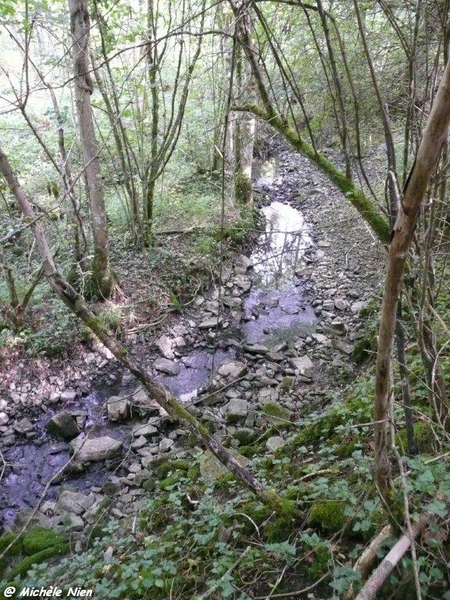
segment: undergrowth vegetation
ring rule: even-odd
[[[450,596],[448,576],[450,561],[445,532],[445,521],[450,503],[450,470],[445,459],[450,450],[450,444],[441,444],[442,460],[430,453],[425,445],[418,456],[402,458],[406,475],[397,474],[399,493],[396,506],[382,507],[373,479],[372,444],[372,412],[373,378],[365,373],[343,392],[331,394],[322,404],[296,420],[271,423],[266,431],[283,433],[285,444],[274,453],[268,453],[262,434],[253,442],[246,440],[246,448],[254,448],[248,467],[258,479],[295,505],[296,511],[277,515],[239,485],[232,473],[216,474],[213,481],[205,474],[204,455],[200,450],[194,461],[168,460],[158,467],[147,487],[150,491],[137,521],[109,521],[103,529],[97,526],[84,550],[58,562],[37,565],[19,582],[21,586],[46,586],[49,582],[63,588],[76,585],[95,590],[95,598],[166,600],[191,600],[203,598],[242,600],[289,596],[289,591],[310,590],[313,598],[327,600],[343,598],[350,585],[356,590],[360,584],[360,575],[352,567],[371,539],[386,524],[388,514],[395,521],[403,509],[402,485],[408,493],[410,514],[413,521],[426,507],[433,515],[432,525],[420,545],[420,583],[424,597],[449,600]],[[414,591],[412,561],[406,557],[390,579],[379,598],[394,599],[410,598]],[[378,551],[384,554],[399,535],[399,531],[392,531],[390,539]]]

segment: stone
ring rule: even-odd
[[[359,301],[352,303],[350,309],[353,314],[357,314],[368,305],[368,302],[364,301]]]
[[[206,483],[212,483],[229,472],[228,470],[215,456],[208,452],[202,455],[199,462],[199,467],[201,476]],[[230,452],[241,466],[245,467],[249,464],[249,459],[245,457],[235,450],[230,448]]]
[[[47,402],[51,404],[55,404],[55,403],[59,402],[61,395],[59,392],[52,391],[49,395]]]
[[[324,324],[323,326],[323,330],[328,333],[340,335],[345,335],[347,331],[346,325],[342,322],[337,320],[333,320],[330,324]]]
[[[28,530],[34,527],[42,527],[46,529],[52,529],[52,519],[47,516],[41,512],[32,510],[31,508],[26,508],[17,513],[15,517],[14,522],[12,527],[13,531],[22,531],[25,526]]]
[[[9,416],[4,412],[0,412],[0,426],[6,425],[9,421]]]
[[[122,421],[128,418],[129,414],[129,402],[126,397],[118,396],[111,396],[107,401],[107,407],[108,419],[113,422],[118,421]]]
[[[222,365],[218,370],[218,374],[231,380],[237,379],[244,375],[247,371],[247,365],[241,361],[233,360],[235,361],[230,361]]]
[[[226,415],[226,419],[228,424],[232,424],[245,421],[245,419],[248,413],[249,409],[248,401],[243,399],[238,398],[234,398],[229,401],[229,403],[225,406],[224,411]]]
[[[289,359],[295,370],[302,376],[311,377],[314,369],[314,365],[312,361],[307,354],[303,356]]]
[[[154,368],[159,371],[167,374],[173,376],[178,375],[181,369],[181,365],[165,358],[158,358],[153,364]]]
[[[132,435],[135,437],[145,436],[146,437],[151,437],[156,435],[159,433],[157,428],[148,422],[147,424],[138,424],[133,427],[132,431]]]
[[[70,444],[71,449],[74,454],[76,454],[76,460],[81,463],[102,461],[113,457],[119,454],[123,446],[122,442],[108,436],[105,436],[97,438],[75,438]]]
[[[131,443],[131,448],[135,450],[139,449],[143,447],[147,444],[147,440],[146,437],[142,436],[138,437]]]
[[[60,399],[65,402],[73,402],[77,397],[77,393],[75,390],[71,389],[66,389],[68,390],[63,391],[60,396]]]
[[[157,340],[156,345],[160,351],[163,357],[170,360],[174,359],[175,356],[173,350],[173,346],[172,341],[167,335],[163,335]]]
[[[249,290],[252,286],[252,279],[245,275],[238,275],[233,278],[233,279],[232,283],[243,291],[245,292]]]
[[[274,452],[283,446],[285,442],[281,436],[271,436],[266,442],[266,446],[269,451]]]
[[[231,309],[239,308],[241,307],[243,303],[242,298],[231,296],[225,296],[223,299],[223,305]]]
[[[83,519],[78,515],[74,514],[70,512],[65,512],[53,518],[53,523],[57,531],[64,533],[68,531],[81,531],[85,529],[85,523]]]
[[[28,418],[24,417],[24,418],[20,420],[13,425],[14,430],[18,433],[21,434],[25,434],[30,432],[33,431],[34,427],[30,420]]]
[[[69,512],[79,516],[93,505],[95,500],[94,496],[87,496],[81,493],[66,490],[61,493],[55,506],[54,510],[56,514],[61,514],[65,512]]]
[[[343,341],[344,340],[338,340],[334,339],[336,340],[332,340],[332,346],[343,353],[347,355],[351,355],[353,353],[354,349],[354,345]]]
[[[218,326],[222,323],[222,318],[220,317],[211,317],[204,320],[198,325],[199,329],[207,329],[214,328]]]
[[[171,449],[174,444],[174,440],[173,440],[169,438],[163,438],[160,443],[159,446],[159,452],[165,452]]]
[[[270,351],[269,350],[266,345],[258,344],[251,344],[253,345],[248,345],[244,346],[244,351],[245,351],[251,354],[266,354]]]
[[[46,424],[46,428],[48,432],[57,437],[66,440],[71,440],[79,435],[80,430],[74,417],[66,411],[60,411],[53,416]]]

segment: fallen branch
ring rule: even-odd
[[[32,206],[13,171],[5,154],[0,149],[0,172],[7,182],[23,214],[26,221],[30,222],[43,263],[45,274],[50,285],[55,293],[66,305],[95,335],[111,352],[121,364],[129,370],[143,386],[149,396],[173,418],[184,423],[200,442],[204,444],[228,470],[232,471],[243,485],[248,488],[263,502],[278,514],[283,515],[296,513],[294,502],[282,499],[275,491],[266,489],[255,477],[238,462],[234,456],[210,435],[208,430],[166,389],[154,381],[140,363],[131,358],[130,353],[105,326],[100,318],[92,312],[82,297],[57,271],[41,222],[36,220]]]
[[[354,600],[372,600],[376,598],[377,593],[411,545],[412,539],[405,533],[393,547],[367,581]],[[411,532],[413,540],[422,532],[433,516],[433,513],[425,512],[421,516],[418,522],[412,525]]]

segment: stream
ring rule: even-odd
[[[266,228],[255,244],[249,260],[252,283],[250,290],[243,294],[242,316],[237,323],[218,332],[213,344],[207,343],[188,351],[177,360],[177,373],[172,375],[156,372],[154,377],[184,402],[191,402],[208,386],[214,373],[223,364],[239,357],[240,347],[259,344],[271,348],[314,330],[316,316],[303,290],[300,274],[307,264],[308,249],[313,248],[312,233],[301,212],[289,204],[291,189],[283,190],[283,179],[277,159],[272,159],[261,165],[255,184],[255,190],[265,193],[272,201],[261,209],[266,221]],[[68,444],[57,440],[46,432],[45,425],[53,413],[48,412],[33,423],[34,431],[26,433],[27,441],[1,450],[6,466],[0,489],[0,509],[5,525],[11,525],[18,511],[35,505],[49,479],[65,464],[69,457]],[[62,407],[75,416],[80,428],[85,431],[95,430],[95,436],[107,435],[121,441],[128,447],[132,439],[132,429],[137,421],[115,424],[107,420],[105,402],[110,395],[122,393],[119,388],[106,390],[95,390],[86,397]],[[81,472],[67,475],[63,483],[65,489],[74,485],[79,492],[102,487],[119,461],[115,460],[93,464]],[[45,500],[55,500],[60,492],[61,482],[50,486]]]

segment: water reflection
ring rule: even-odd
[[[306,249],[313,244],[308,231],[308,227],[302,215],[299,211],[288,205],[276,201],[261,209],[266,218],[266,231],[259,239],[255,250],[252,255],[252,260],[257,277],[255,284],[262,288],[271,288],[280,289],[286,283],[292,280],[299,263]]]

